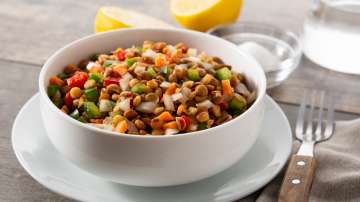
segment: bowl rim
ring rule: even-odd
[[[66,121],[78,127],[106,135],[127,138],[137,138],[144,139],[153,138],[157,139],[176,138],[183,138],[203,133],[207,134],[211,130],[218,130],[229,126],[240,120],[244,119],[258,107],[264,99],[266,92],[266,79],[265,74],[260,64],[250,55],[238,49],[234,44],[219,37],[201,32],[176,28],[169,29],[167,28],[129,28],[127,29],[122,29],[109,31],[101,33],[91,34],[71,42],[59,49],[48,58],[42,67],[39,75],[38,84],[40,95],[51,110],[56,113]],[[137,135],[124,133],[120,133],[99,128],[83,123],[72,118],[69,115],[65,114],[51,102],[50,98],[47,96],[45,82],[44,78],[46,73],[51,67],[51,65],[58,55],[75,45],[84,41],[94,38],[103,38],[117,33],[130,32],[148,32],[146,31],[172,32],[181,33],[190,35],[194,35],[220,41],[228,46],[232,50],[245,57],[253,63],[258,75],[255,77],[259,77],[259,84],[255,86],[257,90],[257,97],[254,103],[245,112],[233,119],[227,122],[217,126],[203,130],[184,133],[180,133],[176,135],[161,135],[157,136],[151,135]]]

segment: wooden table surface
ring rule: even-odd
[[[103,5],[121,6],[131,8],[175,24],[169,13],[167,0],[114,0],[98,1],[94,0],[80,1],[64,0],[60,1],[54,0],[1,0],[0,5],[0,72],[3,78],[0,82],[0,134],[0,201],[71,201],[64,197],[54,193],[43,187],[29,176],[19,164],[11,148],[11,129],[14,118],[21,107],[37,90],[37,77],[43,63],[54,51],[68,43],[83,36],[93,33],[93,20],[98,8]],[[336,107],[339,112],[335,113],[337,119],[349,119],[356,118],[360,112],[360,90],[356,87],[360,86],[360,77],[338,73],[321,68],[304,58],[299,67],[284,84],[270,91],[269,94],[275,98],[287,115],[292,126],[294,126],[299,101],[304,88],[310,88],[330,90],[336,94]],[[307,0],[290,1],[278,0],[265,1],[261,0],[247,0],[240,21],[259,21],[273,24],[300,33],[307,6]]]

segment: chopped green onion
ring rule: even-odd
[[[230,70],[226,67],[224,67],[220,69],[216,72],[216,77],[221,80],[227,80],[231,78],[232,74]]]
[[[149,66],[147,69],[147,71],[148,75],[152,77],[153,78],[157,77],[156,76],[156,72],[152,66]]]
[[[162,67],[160,71],[161,74],[166,77],[167,76],[171,73],[171,69],[167,66],[163,67]]]
[[[78,109],[75,109],[70,115],[71,117],[75,119],[79,119],[80,117],[80,115]]]
[[[95,118],[99,118],[101,115],[101,113],[99,109],[94,103],[95,102],[85,102],[84,104],[84,108],[87,115],[90,119]]]
[[[49,97],[53,97],[59,90],[60,92],[60,87],[59,87],[55,85],[49,85],[47,89],[47,94],[48,92]]]
[[[97,101],[98,97],[99,97],[99,93],[95,87],[93,88],[85,89],[85,96],[88,102],[89,101],[93,102]]]
[[[207,124],[204,123],[200,123],[198,126],[198,130],[201,130],[208,129],[208,128]]]
[[[89,80],[94,80],[98,83],[102,83],[103,81],[103,76],[101,74],[97,73],[91,73],[89,77]]]
[[[64,80],[68,78],[68,75],[64,73],[60,73],[59,75],[58,73],[58,77],[62,80]]]
[[[137,84],[131,88],[131,92],[138,94],[139,94],[143,93],[146,89],[146,85],[142,83],[139,83]]]
[[[188,69],[187,74],[189,79],[193,81],[197,81],[201,79],[200,78],[199,71],[198,70],[193,68],[194,69]]]
[[[80,116],[80,117],[76,119],[79,121],[85,123],[87,123],[87,118],[84,116]]]
[[[130,67],[136,62],[135,60],[130,58],[131,59],[126,59],[127,66]]]
[[[103,63],[103,67],[107,68],[108,67],[112,66],[114,62],[113,60],[107,60]]]

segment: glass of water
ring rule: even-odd
[[[314,62],[324,67],[341,72],[356,74],[360,74],[360,0],[312,0],[311,5],[304,25],[303,38],[304,52],[306,56]]]

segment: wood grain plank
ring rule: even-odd
[[[93,20],[99,7],[105,5],[120,6],[133,9],[171,23],[176,24],[169,11],[169,5],[167,0],[112,0],[100,1],[94,0],[80,1],[64,0],[60,1],[52,0],[2,0],[0,3],[0,30],[1,34],[0,41],[2,47],[0,50],[0,58],[17,61],[21,61],[36,64],[41,64],[53,53],[58,49],[66,44],[83,36],[93,33]],[[245,1],[244,11],[239,20],[248,21],[259,21],[274,24],[286,28],[296,30],[300,30],[306,8],[307,1],[298,1],[294,2],[279,0],[273,0],[269,3],[259,0]]]
[[[296,104],[300,103],[303,95],[304,89],[315,90],[324,90],[328,93],[330,93],[334,96],[335,102],[335,109],[339,111],[360,114],[360,77],[355,75],[344,74],[332,71],[321,67],[304,58],[300,66],[290,77],[285,83],[269,91],[269,94],[276,100],[280,102],[287,103]]]
[[[11,142],[11,127],[17,113],[21,107],[37,90],[37,81],[38,73],[40,69],[35,66],[0,61],[0,75],[5,76],[0,81],[0,86],[5,86],[5,88],[0,88],[0,130],[0,190],[0,201],[70,201],[63,197],[49,191],[31,178],[19,164],[12,149]]]

